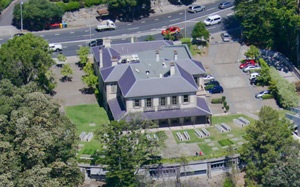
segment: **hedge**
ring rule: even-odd
[[[86,7],[90,7],[94,5],[97,5],[102,4],[102,0],[85,0],[84,3],[84,4]]]
[[[67,11],[76,11],[80,9],[81,7],[79,2],[72,1],[70,2],[65,4],[64,10]]]
[[[271,94],[264,94],[262,97],[263,100],[267,99],[271,99],[275,97]]]
[[[205,85],[205,90],[213,89],[212,88],[216,85],[207,85],[206,87]]]
[[[218,104],[222,103],[222,98],[213,98],[211,101],[212,104]]]

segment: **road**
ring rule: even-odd
[[[223,23],[215,26],[211,26],[207,28],[210,33],[214,33],[229,29],[235,28],[239,26],[235,21],[234,24],[226,24],[232,22],[225,18],[233,14],[233,9],[227,9],[221,10],[217,8],[217,3],[207,5],[205,11],[194,14],[188,13],[187,11],[183,10],[162,15],[145,18],[141,20],[130,23],[124,22],[116,22],[117,28],[113,31],[97,32],[95,29],[96,25],[92,25],[81,28],[69,28],[36,32],[32,33],[36,35],[42,37],[50,43],[63,43],[63,55],[70,56],[76,55],[76,50],[78,50],[80,46],[86,46],[91,39],[110,37],[112,39],[112,43],[130,42],[132,36],[136,37],[138,41],[144,40],[147,36],[152,35],[156,39],[162,39],[161,32],[162,29],[168,26],[173,25],[179,26],[182,30],[181,32],[183,35],[190,36],[195,23],[202,21],[209,15],[214,14],[220,14],[223,18]],[[3,44],[13,36],[4,36],[0,38],[0,44]]]

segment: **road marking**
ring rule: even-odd
[[[235,13],[229,13],[231,14],[227,14],[227,16],[230,16],[234,14]]]
[[[126,38],[122,38],[121,40],[126,40]]]
[[[168,16],[168,18],[171,18],[173,16]]]
[[[155,21],[158,21],[160,19],[156,18]]]
[[[211,27],[208,27],[207,30],[210,30],[218,27],[215,26]]]
[[[143,23],[145,23],[145,21],[140,22]]]
[[[152,31],[157,29],[154,28],[151,29]]]
[[[81,43],[80,45],[76,45],[79,47],[83,46],[82,45]]]
[[[126,25],[128,26],[133,25],[131,24],[133,23],[129,23],[129,24]]]
[[[89,32],[89,30],[85,30],[84,32]]]
[[[2,38],[0,38],[0,40],[5,40]]]
[[[179,15],[182,15],[184,13],[180,12]]]
[[[74,34],[76,32],[70,32],[70,34]]]
[[[88,36],[92,36],[96,34],[90,34],[88,35],[83,35],[84,37]]]
[[[40,37],[44,37],[44,35],[40,35]]]
[[[139,29],[139,27],[136,27],[132,28],[127,29],[129,30],[134,30]]]
[[[212,10],[216,8],[209,8],[211,9],[207,9],[206,11]]]
[[[57,34],[53,34],[57,36],[57,35],[61,35],[59,33],[55,33]]]
[[[175,18],[177,19],[170,20],[170,22],[174,22],[175,21],[180,20],[180,18]]]
[[[137,33],[138,34],[142,32],[140,31],[139,31],[135,33]]]

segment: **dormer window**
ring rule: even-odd
[[[184,95],[183,98],[183,103],[188,103],[189,101],[189,96],[188,95]]]

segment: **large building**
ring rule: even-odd
[[[108,112],[113,120],[126,120],[129,115],[138,113],[141,118],[151,120],[161,127],[200,124],[210,124],[211,113],[204,96],[196,96],[203,91],[203,78],[206,72],[201,62],[193,60],[187,45],[175,45],[169,41],[147,41],[143,42],[115,44],[105,43],[105,47],[93,47],[94,63],[99,80],[99,86],[104,107]]]

